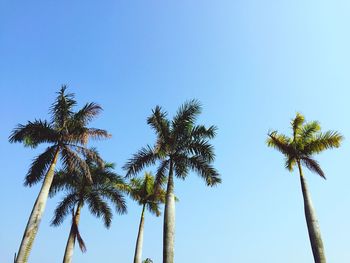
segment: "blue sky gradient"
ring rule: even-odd
[[[113,136],[109,141],[93,142],[107,161],[115,162],[118,173],[123,174],[122,167],[128,158],[141,147],[154,142],[155,136],[145,122],[155,105],[162,105],[172,117],[178,106],[188,99],[198,98],[205,107],[198,123],[219,126],[218,135],[214,142],[217,157],[215,164],[222,175],[223,184],[210,190],[198,176],[192,174],[184,181],[176,180],[176,194],[181,201],[177,203],[175,260],[180,263],[197,262],[280,263],[313,262],[308,238],[298,177],[284,169],[282,155],[266,146],[265,141],[269,128],[289,133],[289,122],[298,110],[309,120],[319,120],[324,130],[337,129],[348,139],[350,132],[349,112],[350,56],[349,18],[350,1],[333,0],[329,1],[268,1],[247,0],[235,1],[91,1],[34,1],[0,0],[0,79],[1,103],[0,156],[2,183],[0,202],[2,209],[0,236],[0,262],[12,262],[13,254],[18,248],[25,225],[40,186],[24,189],[23,180],[31,161],[43,148],[32,150],[19,145],[8,143],[8,136],[16,125],[37,118],[48,118],[48,110],[62,84],[67,84],[70,91],[75,93],[80,106],[91,101],[101,104],[105,111],[91,126],[107,129]],[[329,262],[344,263],[349,262],[350,206],[348,163],[350,152],[350,144],[346,139],[340,149],[323,153],[317,157],[327,176],[327,181],[305,171],[318,216]],[[75,263],[118,262],[132,262],[141,208],[129,200],[127,216],[115,216],[110,230],[106,230],[101,221],[93,217],[84,208],[81,219],[81,233],[86,242],[88,251],[84,255],[76,248],[74,258]],[[61,198],[57,197],[49,201],[29,262],[44,263],[61,263],[69,230],[69,218],[60,228],[49,227],[55,206]],[[149,257],[156,263],[161,262],[162,246],[162,219],[146,214],[144,258]]]

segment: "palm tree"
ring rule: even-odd
[[[129,192],[132,198],[139,203],[142,207],[141,217],[139,227],[136,245],[134,259],[134,263],[141,263],[142,259],[142,251],[143,243],[145,210],[147,208],[150,213],[157,215],[155,216],[160,216],[159,204],[164,203],[165,201],[165,191],[161,188],[156,190],[154,183],[154,178],[151,174],[146,172],[143,179],[135,178],[131,179],[129,188]]]
[[[157,136],[157,140],[154,147],[148,145],[136,153],[127,163],[124,167],[127,171],[127,176],[135,175],[148,165],[153,165],[160,161],[155,178],[155,184],[159,187],[167,178],[167,183],[163,235],[163,263],[174,263],[175,214],[174,176],[184,180],[191,169],[196,172],[206,181],[208,186],[213,186],[221,182],[220,176],[212,164],[215,156],[213,147],[208,140],[214,138],[216,133],[216,128],[214,125],[207,128],[203,125],[196,125],[195,123],[198,116],[201,112],[201,105],[195,99],[185,103],[180,107],[175,116],[171,121],[167,119],[167,114],[158,106],[154,109],[152,115],[148,118],[147,122],[154,130]]]
[[[149,258],[148,258],[143,261],[141,262],[144,263],[153,263],[153,260]]]
[[[50,191],[50,196],[53,196],[61,190],[65,190],[65,196],[61,202],[57,205],[52,223],[53,226],[59,226],[70,212],[72,213],[72,222],[70,231],[66,246],[63,263],[71,263],[72,259],[75,242],[77,240],[81,250],[85,253],[86,247],[82,238],[78,227],[80,219],[81,208],[86,204],[92,214],[99,218],[102,217],[105,226],[109,229],[113,215],[107,201],[111,201],[116,206],[116,211],[120,214],[126,213],[126,204],[121,190],[115,186],[125,185],[123,178],[113,172],[114,164],[108,163],[102,166],[96,161],[87,158],[86,162],[88,163],[92,181],[88,180],[84,170],[80,169],[72,173],[70,170],[61,170],[56,173]]]
[[[303,115],[297,113],[295,118],[291,121],[292,130],[293,134],[291,138],[276,131],[271,132],[268,134],[267,145],[276,149],[282,153],[285,157],[285,166],[289,171],[293,171],[294,167],[298,167],[304,203],[304,208],[308,231],[315,263],[325,263],[326,259],[320,230],[316,215],[315,210],[312,204],[311,198],[304,175],[301,167],[304,166],[313,172],[325,179],[325,175],[318,162],[313,158],[313,154],[317,154],[327,149],[335,148],[339,147],[343,138],[342,135],[335,131],[328,131],[324,133],[321,133],[320,124],[316,121],[306,123]]]
[[[25,179],[25,186],[31,186],[43,180],[42,186],[34,205],[25,230],[16,259],[16,263],[23,263],[27,262],[46,204],[50,187],[53,179],[55,167],[60,156],[63,166],[68,170],[73,170],[77,167],[84,169],[86,176],[91,179],[91,176],[87,165],[81,157],[81,153],[101,161],[99,157],[94,152],[89,150],[85,146],[89,138],[105,138],[109,137],[108,131],[92,128],[87,128],[88,123],[96,117],[100,113],[102,109],[98,104],[92,103],[87,103],[78,112],[73,112],[73,108],[77,104],[72,93],[66,93],[66,87],[62,86],[55,101],[52,105],[50,111],[51,117],[51,121],[41,120],[36,120],[23,125],[19,124],[13,131],[9,138],[10,143],[21,142],[25,145],[33,148],[43,143],[51,144],[45,151],[34,159]]]

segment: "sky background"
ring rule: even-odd
[[[48,119],[48,110],[62,84],[69,84],[69,91],[74,92],[80,106],[91,101],[101,104],[105,110],[90,126],[106,129],[113,135],[112,139],[94,143],[107,161],[115,162],[117,172],[123,174],[122,167],[128,158],[141,147],[154,142],[155,136],[145,122],[155,105],[162,105],[172,117],[179,106],[188,99],[197,98],[203,103],[203,111],[197,123],[218,125],[218,135],[213,142],[217,156],[214,164],[222,176],[223,184],[210,190],[196,174],[190,174],[186,181],[176,180],[176,194],[180,200],[176,205],[176,238],[175,259],[177,263],[197,262],[280,263],[313,262],[304,216],[302,198],[297,173],[285,171],[282,154],[265,146],[268,129],[275,129],[290,134],[289,123],[297,111],[303,113],[307,120],[319,120],[324,130],[335,129],[350,139],[349,102],[350,73],[349,1],[334,0],[286,1],[231,0],[205,1],[132,1],[118,0],[34,1],[0,0],[0,121],[1,210],[0,225],[0,262],[12,262],[14,254],[18,249],[27,220],[39,189],[39,185],[27,189],[22,184],[32,159],[42,151],[42,147],[34,150],[8,142],[9,133],[18,124],[39,118]],[[340,149],[326,152],[317,157],[327,176],[327,181],[305,171],[321,227],[328,263],[346,263],[350,261],[350,211],[349,140],[345,140]],[[74,257],[75,263],[118,262],[132,262],[141,208],[128,200],[128,215],[115,216],[110,229],[106,230],[101,222],[83,209],[80,231],[87,244],[87,253],[83,254],[76,247]],[[29,261],[37,263],[61,263],[69,230],[70,219],[57,229],[49,226],[55,206],[60,201],[59,197],[49,200]],[[162,220],[147,213],[143,255],[160,263],[162,255]]]

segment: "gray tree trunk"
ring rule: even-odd
[[[138,234],[135,251],[134,259],[134,263],[141,263],[142,261],[142,255],[143,243],[144,225],[144,214],[146,205],[144,203],[142,210],[141,217],[140,221]]]
[[[314,209],[309,191],[307,185],[300,163],[298,161],[298,167],[299,169],[301,186],[304,202],[304,206],[305,214],[310,241],[314,258],[315,263],[326,263],[326,260],[324,248],[319,225],[316,215],[315,209]]]
[[[175,205],[174,186],[173,169],[173,165],[171,161],[170,162],[169,175],[168,180],[166,198],[164,217],[163,241],[163,263],[174,263],[174,250],[175,228]]]
[[[57,148],[54,158],[45,177],[40,191],[34,205],[26,227],[21,243],[16,260],[16,263],[27,263],[28,259],[35,237],[37,233],[46,204],[48,198],[48,194],[53,180],[55,167],[58,159],[59,153],[59,148]]]
[[[75,213],[72,220],[73,220],[68,240],[66,246],[65,252],[63,260],[63,263],[71,263],[72,261],[73,254],[75,245],[76,238],[76,234],[75,230],[78,226],[80,218],[80,213],[82,205],[83,204],[79,203]],[[75,227],[74,225],[75,222]]]

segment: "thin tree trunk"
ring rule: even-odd
[[[298,166],[300,175],[300,179],[302,191],[304,202],[304,208],[308,231],[315,263],[326,263],[326,260],[324,248],[322,240],[321,235],[319,224],[317,220],[316,213],[312,203],[311,197],[309,192],[305,178],[303,174],[301,166],[298,161]]]
[[[63,263],[71,263],[74,250],[77,232],[76,233],[80,218],[80,213],[82,205],[83,204],[79,203],[76,210],[75,214],[73,216],[72,223],[70,231],[68,240],[66,246],[64,257],[63,259]]]
[[[144,225],[144,215],[146,204],[144,204],[142,210],[141,217],[140,221],[138,234],[135,251],[134,259],[134,263],[141,263],[142,261],[142,255],[143,243]]]
[[[48,198],[48,194],[53,180],[55,167],[58,159],[59,153],[59,149],[58,147],[55,153],[54,158],[44,179],[41,189],[34,205],[26,227],[21,243],[16,260],[16,263],[27,263],[28,259],[35,237],[37,233],[46,204]]]
[[[164,217],[163,241],[163,263],[174,263],[174,250],[175,228],[175,202],[174,189],[173,166],[172,161],[170,161],[169,175],[168,180],[166,198]]]

